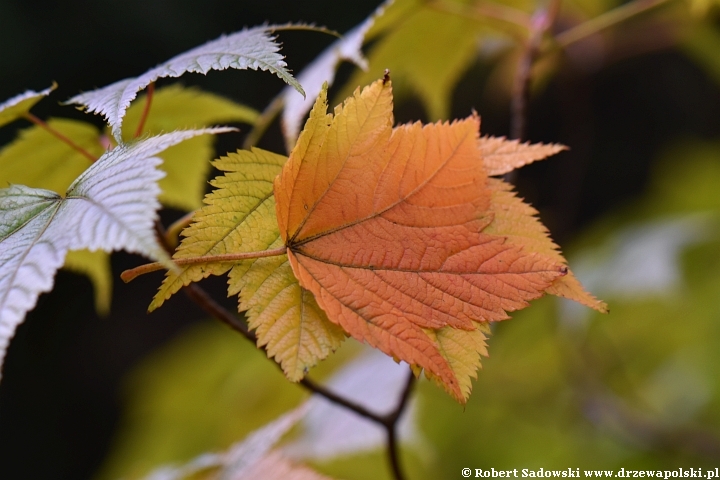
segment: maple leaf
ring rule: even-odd
[[[178,273],[169,272],[149,308],[152,311],[183,286],[211,275],[221,275],[230,270],[229,295],[240,293],[239,310],[246,311],[250,327],[256,330],[259,346],[266,347],[268,356],[273,357],[280,363],[287,377],[292,381],[300,381],[308,369],[337,349],[345,337],[344,331],[328,320],[311,293],[301,288],[291,271],[286,255],[274,257],[251,259],[233,263],[215,262],[182,266]],[[212,163],[226,174],[210,182],[218,188],[205,198],[205,206],[194,215],[192,225],[182,232],[185,237],[172,258],[178,260],[193,257],[255,251],[282,246],[275,216],[275,200],[273,196],[273,180],[281,170],[286,157],[258,149],[240,151]]]
[[[447,327],[471,331],[477,329],[477,322],[507,319],[506,312],[521,309],[568,272],[564,262],[538,252],[529,251],[502,236],[483,232],[493,222],[492,195],[478,142],[479,120],[476,116],[449,124],[406,125],[392,129],[392,97],[390,80],[385,78],[356,93],[331,115],[326,114],[326,92],[321,93],[293,152],[275,183],[276,209],[281,233],[294,274],[302,286],[312,292],[330,320],[341,326],[351,336],[410,364],[420,366],[443,383],[458,401],[465,398],[454,370],[426,329],[438,330]]]
[[[334,350],[345,333],[407,363],[418,373],[422,370],[463,404],[467,399],[482,356],[487,355],[488,322],[506,319],[509,312],[526,307],[529,301],[548,293],[567,297],[603,312],[607,306],[583,290],[533,209],[515,195],[510,185],[492,177],[563,150],[561,145],[524,144],[499,138],[479,138],[479,118],[475,116],[454,123],[412,124],[392,128],[392,92],[388,77],[356,93],[331,114],[327,114],[327,84],[320,93],[289,159],[257,149],[223,158],[215,165],[228,173],[212,182],[218,189],[207,197],[173,259],[183,267],[179,273],[170,272],[149,308],[156,308],[181,287],[211,274],[220,275],[230,270],[229,295],[240,293],[240,310],[247,310],[250,326],[258,332],[258,343],[280,362],[288,378],[298,381],[308,368]]]

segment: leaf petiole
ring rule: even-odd
[[[138,137],[142,134],[150,109],[152,102],[154,91],[155,82],[152,82],[147,86],[144,108],[139,122],[135,133],[134,138]]]
[[[207,263],[228,262],[234,262],[249,259],[277,256],[285,254],[287,250],[286,245],[278,248],[269,250],[208,256],[192,257],[173,259],[174,263],[179,266]],[[121,275],[121,278],[126,284],[141,275],[166,268],[164,265],[158,262],[154,262],[124,271]]]
[[[46,122],[37,117],[31,113],[27,112],[23,116],[25,119],[42,128],[72,148],[80,153],[94,163],[98,158],[94,156],[82,147],[60,132],[46,123]]]

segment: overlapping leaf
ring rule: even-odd
[[[46,89],[38,92],[28,90],[22,94],[17,95],[0,104],[0,127],[4,126],[23,116],[38,102],[57,87],[54,85]]]
[[[280,363],[288,378],[294,381],[300,380],[308,369],[336,349],[345,337],[343,331],[328,320],[310,293],[302,289],[293,275],[286,256],[246,260],[234,263],[218,262],[184,266],[177,275],[170,271],[150,307],[150,311],[156,308],[183,286],[211,275],[220,275],[230,270],[229,294],[237,294],[240,290],[240,310],[246,310],[251,328],[256,330],[259,346],[266,346],[268,354]],[[282,245],[279,241],[272,181],[280,171],[287,158],[258,149],[251,151],[240,151],[214,162],[215,167],[227,173],[211,182],[217,189],[205,198],[206,206],[196,213],[193,224],[182,233],[186,236],[173,258],[182,258],[257,251]]]
[[[110,126],[114,136],[120,143],[123,116],[138,92],[159,78],[180,76],[187,72],[192,72],[205,74],[211,70],[223,70],[228,68],[261,70],[270,71],[304,94],[302,88],[287,69],[282,56],[278,53],[280,46],[271,35],[272,26],[262,26],[243,30],[217,39],[178,55],[138,77],[122,80],[100,89],[78,95],[70,99],[67,103],[83,105],[90,112],[102,114]]]
[[[305,67],[298,76],[298,81],[303,85],[307,95],[302,98],[289,86],[284,89],[283,94],[284,108],[281,121],[288,152],[294,146],[301,128],[303,118],[311,108],[315,99],[322,89],[324,82],[332,86],[337,66],[341,61],[345,60],[353,63],[362,69],[367,70],[368,64],[361,50],[366,33],[373,25],[377,17],[382,15],[386,6],[393,1],[389,0],[381,5],[364,21],[349,31],[319,55],[315,60]]]
[[[478,145],[479,120],[474,117],[450,124],[408,125],[392,129],[392,94],[388,78],[359,91],[331,116],[326,116],[324,94],[320,96],[297,146],[275,183],[278,220],[293,271],[303,287],[311,290],[330,320],[342,326],[350,335],[410,364],[418,365],[442,381],[458,400],[464,399],[457,376],[439,350],[437,342],[423,330],[447,327],[475,331],[477,322],[507,319],[507,312],[525,307],[530,299],[539,297],[555,280],[568,272],[565,265],[546,255],[526,251],[501,237],[482,232],[492,222],[491,203],[492,195]]]
[[[208,127],[213,125],[231,122],[254,123],[259,114],[255,110],[214,94],[193,88],[184,88],[176,84],[155,91],[149,113],[142,134],[150,134],[154,135],[179,129]],[[193,210],[201,208],[211,161],[214,154],[213,142],[214,138],[210,136],[199,136],[172,147],[162,153],[163,163],[161,167],[167,174],[160,182],[162,192],[159,198],[164,205],[186,210]],[[123,126],[123,137],[127,142],[134,137],[145,107],[144,99],[140,98],[128,109]]]
[[[557,246],[550,238],[548,230],[537,218],[537,212],[534,208],[517,197],[512,190],[512,186],[498,179],[489,179],[488,185],[492,192],[491,210],[494,215],[494,220],[484,232],[506,237],[508,243],[515,244],[530,252],[535,252],[545,255],[562,264],[566,263]],[[567,275],[556,279],[545,292],[570,299],[604,313],[608,312],[606,304],[585,291],[573,273],[568,269]],[[541,146],[527,145],[527,154],[522,149],[519,153],[519,158],[524,161]],[[514,149],[518,147],[517,142],[505,141]],[[497,166],[496,160],[490,160],[491,165]]]
[[[34,306],[39,294],[51,288],[56,270],[62,265],[68,250],[88,249],[109,251],[123,249],[163,261],[172,268],[172,263],[156,241],[153,226],[159,204],[157,198],[159,191],[157,181],[164,175],[156,167],[162,161],[154,156],[164,149],[183,140],[201,134],[222,132],[228,129],[207,129],[172,133],[118,147],[106,153],[75,180],[63,196],[49,190],[16,185],[0,190],[0,362],[17,325],[22,321],[26,312]]]
[[[91,165],[91,160],[80,152],[39,126],[32,126],[21,131],[15,140],[0,150],[0,185],[19,184],[60,192],[65,191],[78,175]],[[97,159],[106,151],[100,141],[101,133],[96,127],[88,123],[69,119],[51,118],[46,122],[50,128],[70,139],[78,146]],[[33,168],[28,168],[28,158],[33,158]]]
[[[532,208],[514,195],[510,186],[487,175],[497,175],[560,151],[562,146],[521,144],[503,139],[478,137],[479,119],[473,116],[461,121],[428,125],[412,124],[392,128],[392,93],[388,77],[356,93],[332,114],[327,114],[327,84],[319,95],[289,159],[259,150],[240,152],[215,163],[226,174],[212,183],[219,188],[206,198],[207,205],[198,212],[174,258],[202,257],[267,250],[276,256],[230,261],[211,260],[186,266],[178,275],[171,271],[150,307],[154,309],[179,288],[209,275],[231,271],[229,294],[240,293],[240,308],[247,311],[251,327],[257,330],[260,345],[279,361],[288,377],[297,381],[309,367],[335,349],[345,333],[425,372],[460,402],[466,402],[482,356],[486,354],[487,322],[506,319],[508,312],[528,306],[528,301],[547,293],[564,296],[604,312],[606,307],[582,289]],[[274,177],[274,198],[269,184]]]
[[[347,83],[348,88],[341,92],[342,96],[348,96],[357,85],[365,85],[379,77],[386,68],[391,71],[399,92],[405,95],[409,93],[417,95],[426,108],[429,118],[435,120],[448,118],[451,94],[455,85],[478,54],[483,25],[467,16],[441,10],[430,3],[414,0],[395,1],[367,36],[375,36],[382,31],[386,34],[378,39],[368,54],[370,68],[365,72],[357,71]],[[462,6],[457,2],[442,2],[449,5]]]

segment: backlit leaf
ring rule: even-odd
[[[512,190],[512,186],[498,179],[491,179],[487,182],[492,192],[491,210],[494,215],[494,221],[486,228],[485,232],[506,237],[508,243],[520,246],[529,252],[536,252],[544,255],[561,264],[566,263],[557,246],[550,238],[547,228],[540,222],[537,216],[537,210],[517,197]],[[573,300],[603,313],[607,313],[607,305],[585,291],[580,283],[569,269],[567,275],[556,279],[545,292]],[[512,149],[515,142],[509,142]],[[523,160],[528,157],[520,155]]]
[[[481,356],[488,356],[486,339],[491,335],[488,323],[478,323],[476,330],[469,330],[456,329],[449,326],[444,327],[435,331],[426,330],[427,334],[434,339],[442,356],[448,363],[459,382],[461,397],[456,397],[457,400],[463,403],[467,401],[470,395],[472,387],[472,379],[477,379],[477,371],[481,364]],[[441,379],[426,370],[426,375],[448,391],[451,395],[456,396],[456,392],[446,388]]]
[[[266,347],[268,355],[280,363],[289,380],[296,381],[302,379],[306,371],[335,350],[345,338],[344,332],[328,320],[310,292],[302,289],[293,275],[286,256],[246,260],[235,263],[208,263],[181,267],[179,275],[170,271],[150,307],[152,311],[183,286],[211,275],[220,275],[230,270],[229,295],[240,293],[240,310],[246,310],[250,327],[256,330],[259,345]],[[186,236],[173,258],[181,258],[255,251],[281,246],[275,213],[272,181],[280,171],[287,158],[258,149],[239,151],[213,163],[226,174],[210,182],[218,188],[205,198],[206,206],[196,213],[192,224],[182,234]]]
[[[254,123],[258,115],[257,111],[219,96],[193,88],[184,88],[176,84],[165,88],[157,89],[153,96],[150,111],[143,130],[143,135],[153,135],[185,128],[198,128],[231,122]],[[214,154],[214,136],[201,136],[186,141],[168,149],[161,154],[163,161],[161,168],[167,174],[160,182],[161,194],[159,198],[164,205],[186,210],[194,210],[201,207],[211,161]],[[145,98],[141,97],[128,109],[123,126],[123,137],[127,142],[134,137],[145,106]]]
[[[75,178],[92,164],[91,160],[38,125],[20,131],[18,138],[0,150],[0,185],[17,184],[61,192],[66,190]],[[98,159],[105,151],[100,142],[100,132],[94,125],[74,120],[57,118],[47,120],[48,125],[74,142]],[[28,168],[28,159],[32,159],[33,168]]]
[[[567,148],[565,146],[553,144],[537,144],[521,143],[516,140],[508,140],[503,137],[481,137],[478,145],[482,154],[483,162],[490,176],[502,175],[515,169],[555,154]]]
[[[140,253],[163,262],[172,268],[173,264],[155,238],[154,226],[156,211],[159,207],[157,181],[164,175],[156,167],[162,161],[154,156],[164,149],[185,139],[202,134],[224,132],[226,128],[176,132],[117,147],[106,153],[79,176],[62,196],[52,191],[16,185],[0,190],[0,363],[4,357],[7,345],[17,326],[36,302],[39,294],[50,290],[56,270],[63,264],[67,251],[83,249],[111,251],[120,249]]]
[[[256,331],[259,346],[265,346],[269,357],[273,357],[280,363],[287,378],[292,381],[299,381],[304,377],[307,370],[336,350],[345,338],[344,330],[328,320],[323,310],[318,306],[312,293],[301,287],[293,274],[286,255],[245,261],[231,270],[229,277],[229,295],[240,294],[240,310],[246,310],[249,326]],[[274,248],[282,245],[278,234],[277,241],[267,247]]]
[[[447,326],[475,331],[477,322],[507,319],[507,312],[523,308],[568,271],[566,265],[538,252],[527,252],[504,237],[482,232],[493,220],[491,208],[492,195],[478,145],[479,118],[473,117],[449,124],[405,125],[392,129],[392,95],[388,78],[373,83],[335,109],[335,116],[325,116],[325,96],[321,94],[294,151],[275,182],[278,223],[293,271],[302,286],[313,292],[329,319],[342,327],[350,335],[412,365],[418,365],[440,379],[456,399],[464,398],[457,376],[425,329],[437,330]]]
[[[297,139],[303,119],[312,106],[315,99],[322,89],[324,83],[332,85],[338,64],[344,60],[351,62],[364,70],[368,70],[368,64],[361,50],[366,32],[371,28],[377,17],[381,16],[387,4],[392,2],[385,2],[372,13],[366,20],[349,31],[319,55],[315,60],[305,67],[298,76],[298,81],[303,85],[307,95],[301,98],[292,88],[286,87],[283,92],[284,108],[281,121],[288,151],[291,150]]]
[[[56,88],[56,84],[46,89],[38,92],[28,90],[22,94],[15,96],[0,104],[0,127],[10,123],[26,114],[34,105]]]
[[[192,224],[181,233],[185,236],[173,259],[262,250],[274,242],[278,235],[273,212],[275,204],[272,194],[272,182],[285,161],[285,157],[254,148],[252,152],[240,150],[212,163],[226,174],[216,178],[210,182],[217,189],[205,197],[206,205],[195,213]],[[182,287],[212,275],[222,275],[232,268],[233,264],[217,262],[180,267],[178,273],[169,272],[149,308],[151,312]]]
[[[101,114],[107,121],[115,138],[120,142],[123,116],[138,92],[159,78],[170,77],[178,77],[188,72],[206,74],[211,70],[223,70],[228,68],[261,70],[270,71],[303,94],[302,88],[286,68],[286,64],[279,52],[280,46],[271,35],[272,26],[263,26],[243,30],[217,39],[178,55],[137,77],[122,80],[100,89],[78,95],[70,99],[67,103],[83,105],[89,112]]]
[[[425,107],[429,118],[435,120],[448,118],[452,89],[477,55],[482,25],[472,19],[434,8],[425,2],[398,2],[386,11],[394,21],[393,27],[373,46],[368,55],[370,67],[366,72],[356,72],[347,83],[348,88],[341,92],[341,97],[348,96],[357,85],[365,85],[382,75],[384,69],[390,70],[399,92],[405,95],[409,93],[417,95]],[[402,11],[402,15],[395,15],[395,11]],[[387,26],[382,16],[379,21]]]

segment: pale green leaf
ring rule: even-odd
[[[20,184],[60,192],[65,191],[73,180],[92,164],[88,158],[38,125],[20,131],[18,138],[0,150],[0,186],[11,184]],[[100,143],[100,131],[95,127],[87,123],[68,119],[48,119],[47,124],[53,129],[69,138],[79,146],[98,158],[106,151]],[[28,161],[32,161],[32,168],[28,168]]]
[[[287,69],[282,56],[278,53],[280,46],[271,35],[274,26],[262,26],[243,30],[217,39],[178,55],[137,77],[126,79],[96,90],[78,95],[70,99],[67,103],[83,105],[89,112],[101,114],[107,121],[115,138],[120,142],[123,118],[130,104],[139,91],[159,78],[178,77],[188,72],[206,74],[211,70],[224,70],[228,68],[261,70],[270,71],[303,94],[302,88]]]
[[[384,70],[389,68],[396,94],[401,96],[409,93],[417,95],[423,103],[431,120],[446,119],[449,113],[451,93],[457,82],[476,56],[482,29],[479,23],[469,18],[427,7],[418,8],[403,2],[409,14],[396,18],[397,24],[383,37],[379,39],[368,55],[370,67],[366,72],[358,72],[352,76],[339,96],[344,99],[358,86],[368,84],[382,76]],[[398,5],[387,13],[391,14],[404,5]],[[381,17],[378,22],[385,23]]]
[[[38,102],[56,88],[56,84],[46,89],[38,92],[28,90],[22,94],[15,96],[0,104],[0,127],[10,123],[23,116]]]
[[[227,128],[176,132],[117,147],[106,153],[86,170],[72,183],[64,196],[48,190],[16,185],[0,190],[0,365],[4,356],[7,345],[18,324],[22,322],[26,312],[34,306],[40,293],[51,290],[56,270],[62,265],[68,251],[82,249],[111,251],[121,249],[142,254],[165,263],[172,268],[173,264],[155,238],[154,225],[159,204],[157,200],[159,189],[157,182],[163,174],[156,166],[162,161],[154,155],[171,146],[195,135],[224,132]]]
[[[176,84],[155,91],[149,114],[143,130],[143,135],[150,134],[154,135],[183,128],[200,128],[222,123],[233,122],[254,123],[259,114],[256,110],[236,103],[222,97],[193,88],[185,88]],[[159,198],[164,205],[186,210],[193,210],[201,208],[211,161],[215,152],[213,147],[214,137],[203,136],[191,139],[168,149],[162,153],[163,163],[161,167],[167,174],[160,182],[161,194]],[[128,108],[123,127],[123,137],[127,142],[134,137],[145,106],[145,98],[141,97]]]

